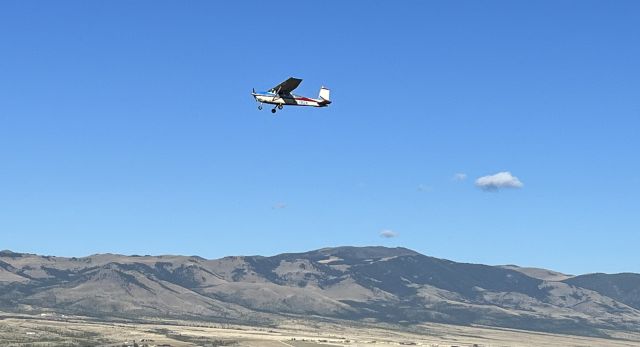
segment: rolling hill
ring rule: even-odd
[[[341,319],[402,324],[433,322],[468,325],[473,324],[510,328],[601,336],[606,329],[639,331],[640,327],[640,274],[567,276],[550,270],[462,263],[426,256],[405,248],[365,247],[335,247],[300,253],[288,253],[270,257],[254,256],[233,256],[211,260],[193,256],[130,256],[102,254],[79,258],[69,258],[0,251],[0,310],[14,312],[54,312],[119,318],[162,317],[267,324],[283,316],[300,316],[306,319]]]

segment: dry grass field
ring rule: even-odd
[[[481,327],[469,327],[438,324],[428,324],[412,327],[410,332],[399,327],[348,323],[344,322],[330,323],[308,322],[293,320],[284,321],[277,327],[255,327],[184,321],[160,321],[144,323],[111,322],[86,319],[80,317],[5,315],[0,318],[0,346],[6,347],[82,346],[134,346],[134,342],[139,346],[235,346],[240,347],[251,346],[274,347],[367,346],[375,347],[408,345],[448,347],[453,346],[551,346],[563,347],[576,346],[628,347],[640,346],[640,333],[611,333],[612,339],[604,339]]]

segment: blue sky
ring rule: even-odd
[[[74,1],[52,2],[5,1],[0,6],[0,249],[69,256],[106,252],[130,254],[197,254],[205,257],[292,252],[338,245],[373,245],[402,246],[457,261],[546,267],[570,273],[640,271],[640,155],[640,3],[632,1],[459,1],[425,2],[338,1],[279,3],[223,1]],[[258,111],[249,93],[253,88],[265,90],[292,75],[304,79],[298,93],[315,97],[321,84],[331,88],[334,102],[328,109],[286,108],[274,118],[268,110]],[[477,178],[509,170],[524,187],[487,192],[473,185]],[[381,238],[382,230],[392,230],[397,237]],[[466,180],[454,180],[455,173],[466,173]]]

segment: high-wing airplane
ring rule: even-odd
[[[321,87],[318,99],[311,98],[292,94],[292,91],[296,89],[302,81],[301,79],[290,77],[290,78],[269,90],[265,92],[257,92],[253,90],[252,94],[256,101],[260,103],[257,109],[262,110],[262,103],[275,105],[271,111],[271,112],[275,114],[277,109],[282,109],[284,105],[299,106],[325,107],[331,104],[330,97],[330,90],[324,87]]]

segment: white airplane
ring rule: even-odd
[[[330,97],[330,90],[324,87],[321,87],[318,99],[295,95],[290,93],[297,88],[302,81],[301,79],[290,77],[290,78],[271,89],[265,92],[257,92],[253,90],[252,94],[256,101],[260,103],[257,109],[262,110],[262,105],[263,103],[275,105],[271,111],[271,112],[275,114],[277,109],[282,109],[284,105],[299,106],[325,107],[331,104]]]

